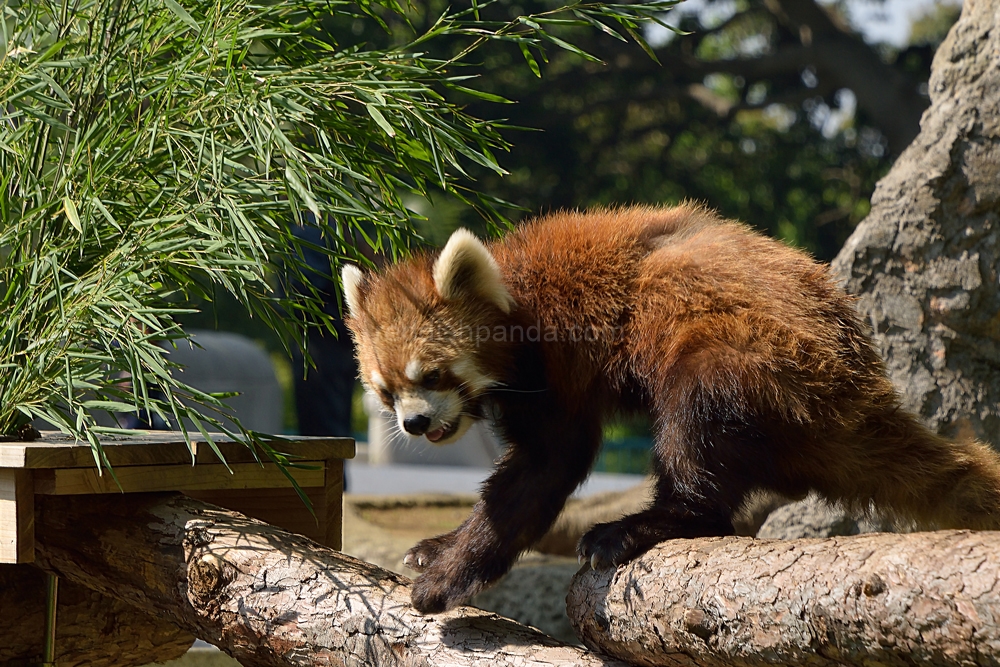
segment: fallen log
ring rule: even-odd
[[[916,664],[951,665],[997,665],[1000,655],[1000,532],[941,531],[932,533],[878,534],[823,539],[767,540],[734,537],[668,541],[618,570],[583,570],[574,578],[567,601],[569,614],[578,635],[590,648],[638,665],[715,667],[720,666],[808,665],[814,667],[851,665],[908,666]]]
[[[131,494],[127,496],[39,497],[36,502],[36,563],[47,570],[171,622],[223,649],[247,667],[298,665],[380,666],[385,665],[545,665],[618,666],[622,664],[560,643],[535,630],[499,616],[468,607],[432,617],[417,614],[410,605],[410,581],[295,535],[232,512],[176,494]]]
[[[171,623],[146,614],[128,604],[108,597],[69,581],[62,581],[59,587],[55,645],[56,663],[61,667],[130,667],[171,660],[181,657],[196,639],[193,635]],[[0,565],[0,665],[37,665],[42,662],[45,639],[45,616],[46,612],[45,573],[30,565]]]

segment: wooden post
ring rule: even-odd
[[[325,545],[338,550],[342,548],[343,501],[344,485],[344,459],[328,459],[326,463],[324,491],[324,507],[322,513],[325,520],[325,539],[321,540]]]
[[[30,470],[0,468],[0,562],[13,563],[29,563],[34,561],[34,499],[32,475]]]

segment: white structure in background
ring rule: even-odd
[[[477,421],[462,438],[452,444],[436,446],[423,437],[413,437],[402,432],[392,415],[384,411],[381,401],[372,392],[366,392],[363,399],[365,411],[368,416],[368,463],[373,465],[392,464],[420,464],[490,468],[503,449],[483,421]]]
[[[239,392],[239,395],[224,400],[246,428],[270,434],[282,434],[284,402],[282,389],[275,375],[273,365],[268,353],[247,337],[237,334],[204,330],[193,330],[188,332],[200,347],[193,347],[185,341],[177,341],[177,349],[165,347],[170,360],[185,367],[178,377],[183,382],[204,392]],[[97,413],[97,423],[107,426],[118,426],[114,418],[106,413]],[[55,426],[37,418],[33,423],[40,430],[52,430]],[[223,418],[219,420],[228,427],[235,428],[231,420]],[[193,424],[188,424],[188,428],[197,432]]]
[[[170,361],[183,365],[184,369],[178,376],[181,381],[205,392],[239,392],[238,396],[224,399],[245,428],[271,434],[281,434],[283,427],[283,391],[275,375],[272,362],[267,352],[248,338],[238,334],[205,330],[194,330],[188,332],[199,348],[178,340],[177,349],[167,348]],[[223,423],[232,428],[232,422],[224,419]]]

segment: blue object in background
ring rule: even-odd
[[[352,341],[340,317],[340,305],[329,257],[315,249],[305,248],[302,255],[313,272],[309,278],[310,284],[324,296],[324,312],[335,318],[334,325],[337,335],[325,331],[311,330],[307,338],[308,352],[315,366],[305,371],[303,355],[297,349],[293,354],[293,372],[295,383],[295,399],[299,435],[351,437],[351,404],[357,370]],[[325,246],[326,241],[318,227],[306,223],[293,230],[296,236],[316,246]]]

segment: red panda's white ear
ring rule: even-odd
[[[484,299],[492,303],[505,313],[509,313],[514,304],[513,299],[503,284],[498,265],[486,247],[468,230],[458,229],[452,235],[433,266],[433,276],[436,288],[440,296],[446,300],[451,300],[466,296],[472,296]]]
[[[346,264],[342,267],[341,274],[344,299],[349,313],[356,316],[360,311],[361,298],[360,289],[361,284],[364,278],[362,271],[356,266],[351,264]]]

